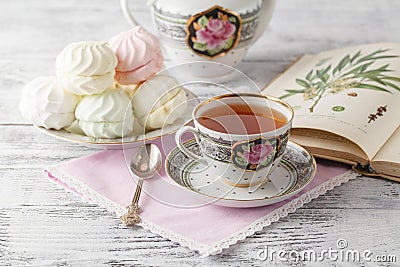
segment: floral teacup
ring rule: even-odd
[[[212,172],[226,183],[233,186],[242,187],[250,187],[263,184],[268,181],[268,176],[280,162],[287,143],[294,113],[291,107],[286,103],[278,99],[272,97],[259,94],[242,93],[240,94],[228,94],[219,96],[203,101],[196,106],[192,114],[195,127],[188,126],[184,126],[178,130],[175,137],[177,145],[182,152],[189,157],[198,162],[205,168],[211,168]],[[272,116],[269,114],[280,114],[281,123],[272,125],[270,131],[250,132],[241,134],[224,131],[215,130],[210,124],[205,125],[203,118],[207,114],[221,106],[229,107],[244,104],[254,110],[254,114],[262,116]],[[187,132],[193,133],[201,151],[201,156],[191,152],[184,145],[181,140],[182,135]],[[261,114],[257,114],[260,106],[266,111]],[[259,129],[266,129],[265,125],[260,125]],[[275,122],[274,117],[271,121]]]

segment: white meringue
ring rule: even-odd
[[[76,109],[75,114],[76,118],[78,121],[80,129],[88,136],[100,138],[115,138],[129,135],[133,130],[135,117],[134,117],[131,103],[129,97],[123,90],[117,89],[110,89],[96,95],[89,95],[82,98]]]
[[[132,103],[135,114],[140,124],[144,126],[147,130],[160,128],[164,126],[172,123],[186,112],[187,102],[186,94],[183,88],[179,86],[178,81],[173,77],[165,75],[156,75],[141,85],[132,96]]]
[[[114,87],[115,68],[118,63],[116,55],[114,53],[105,42],[84,41],[70,44],[63,49],[57,57],[56,62],[56,71],[60,84],[67,90],[78,95],[88,95],[100,93],[107,89]]]
[[[79,121],[79,126],[86,135],[91,137],[102,138],[112,138],[125,137],[131,133],[133,128],[134,121],[133,117],[128,117],[125,121],[117,122],[91,122]]]
[[[106,75],[89,77],[81,76],[74,76],[58,75],[59,83],[65,88],[69,89],[65,89],[77,95],[88,95],[97,94],[102,92],[107,89],[114,87],[114,76],[110,74]]]
[[[146,126],[146,129],[155,129],[162,128],[175,122],[179,118],[186,112],[187,106],[187,99],[186,92],[182,89],[180,89],[177,94],[171,100],[167,102],[162,106],[157,109],[155,109],[147,116],[142,117],[142,120],[138,120]]]
[[[35,125],[43,127],[47,129],[54,129],[58,130],[71,124],[75,118],[74,112],[80,98],[73,94],[62,89],[58,83],[56,77],[52,76],[46,77],[39,77],[33,80],[26,85],[22,93],[21,101],[19,106],[22,115]]]
[[[72,123],[75,119],[74,113],[54,113],[37,110],[33,109],[35,110],[32,110],[32,114],[30,115],[30,119],[33,124],[39,126],[41,126],[47,129],[52,129],[59,130],[68,126]]]

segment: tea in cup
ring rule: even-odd
[[[275,98],[259,94],[243,93],[234,93],[214,97],[198,104],[194,109],[192,115],[195,127],[184,126],[178,130],[175,137],[177,145],[184,154],[196,161],[201,163],[207,168],[211,168],[213,173],[229,185],[240,187],[250,187],[263,184],[268,180],[268,176],[279,163],[286,147],[294,113],[291,107],[285,102]],[[181,141],[181,136],[187,132],[193,133],[202,155],[200,156],[188,150]]]

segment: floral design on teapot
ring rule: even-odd
[[[208,59],[224,56],[229,51],[235,47],[239,40],[240,36],[240,32],[242,25],[242,20],[240,16],[234,12],[217,5],[205,11],[192,16],[188,21],[186,29],[187,35],[186,39],[189,47],[197,54]]]
[[[241,142],[237,142],[232,148],[231,158],[231,162],[237,167],[249,171],[255,171],[267,167],[272,163],[275,158],[276,153],[279,146],[279,139],[274,137],[268,139],[262,138],[258,138],[254,140]]]

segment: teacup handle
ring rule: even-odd
[[[179,149],[186,155],[190,158],[198,162],[204,164],[208,165],[207,164],[206,160],[202,157],[188,150],[184,145],[181,140],[183,134],[187,132],[191,132],[194,136],[197,143],[200,144],[199,139],[198,131],[193,127],[189,126],[184,126],[178,130],[175,135],[175,141]]]
[[[140,26],[134,18],[131,13],[128,6],[128,1],[130,0],[120,0],[120,4],[123,14],[128,22],[133,26]]]

